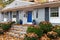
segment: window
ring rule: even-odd
[[[37,8],[36,14],[36,18],[38,18],[38,10]]]
[[[54,17],[59,17],[59,12],[58,8],[52,8],[50,9],[51,15],[49,16]]]
[[[27,13],[26,14],[25,12],[24,17],[27,17]]]
[[[13,18],[16,18],[16,15],[13,15]]]
[[[16,18],[16,14],[17,13],[13,12],[13,18]]]

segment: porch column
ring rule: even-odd
[[[3,16],[4,18],[3,12],[0,12],[0,21],[4,21],[4,19]]]
[[[49,7],[46,7],[45,10],[45,21],[49,21]]]
[[[10,11],[8,14],[8,19],[10,22]]]
[[[10,18],[9,18],[11,22],[12,20],[12,11],[9,12]]]
[[[16,11],[16,21],[19,21],[19,11]]]

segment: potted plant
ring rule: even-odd
[[[33,25],[36,25],[36,20],[33,20],[32,24],[33,22]]]
[[[20,18],[20,24],[23,24],[23,22]]]

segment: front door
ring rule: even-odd
[[[27,17],[27,22],[32,22],[32,11],[28,11],[27,14],[28,14]]]

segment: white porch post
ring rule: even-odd
[[[10,17],[10,21],[12,21],[12,11],[9,12]]]
[[[2,22],[4,20],[3,15],[0,11],[0,22]]]
[[[25,16],[27,16],[25,11],[23,11],[23,24],[27,24],[27,17]]]
[[[4,21],[4,13],[2,14],[3,18],[2,16],[2,21]]]
[[[8,14],[8,21],[10,21],[10,11]]]
[[[1,15],[3,15],[3,22],[4,20],[4,16],[5,12]]]
[[[19,11],[16,11],[16,21],[19,21]]]

